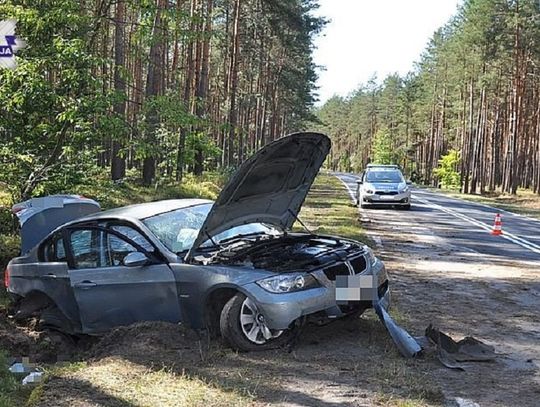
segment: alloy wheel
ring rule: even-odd
[[[268,327],[262,314],[256,305],[251,299],[247,297],[242,304],[240,314],[240,325],[243,332],[247,339],[252,342],[258,344],[263,344],[272,339],[279,337],[284,331],[282,330],[273,330]]]

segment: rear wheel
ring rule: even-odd
[[[70,360],[75,353],[77,341],[78,338],[73,334],[73,329],[70,322],[56,305],[51,305],[42,310],[39,319],[39,327],[44,333],[52,345],[51,354],[51,360],[59,361]]]
[[[68,334],[74,333],[70,322],[69,321],[56,305],[51,305],[41,311],[39,322],[39,327],[46,330],[53,330]]]
[[[411,208],[411,206],[412,205],[409,204],[401,206],[401,209],[408,210],[412,209]]]
[[[264,316],[260,311],[255,302],[248,297],[241,293],[236,293],[226,304],[221,312],[220,323],[220,330],[223,337],[234,349],[242,351],[249,351],[270,349],[286,345],[293,337],[295,328],[283,330],[274,330],[269,328],[266,323]]]

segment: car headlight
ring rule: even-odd
[[[398,188],[398,192],[401,193],[407,192],[409,189],[408,185],[404,183],[400,183],[402,184],[399,184]]]
[[[367,183],[364,185],[364,189],[367,194],[373,194],[375,189],[373,185],[369,183]]]
[[[374,266],[375,262],[376,264],[377,259],[373,252],[371,248],[367,246],[364,246],[364,249],[366,253],[366,256],[371,266]]]
[[[260,286],[267,291],[274,293],[283,293],[299,291],[320,286],[316,279],[311,274],[281,274],[255,282]]]

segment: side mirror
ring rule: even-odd
[[[408,185],[412,185],[412,181],[411,180],[407,180],[406,183]]]
[[[138,267],[148,265],[149,261],[148,257],[143,253],[139,252],[131,252],[125,257],[123,261],[123,265],[127,267]]]

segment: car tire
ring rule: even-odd
[[[246,324],[242,327],[241,319],[242,315],[250,315],[243,312],[250,307],[256,307],[255,303],[242,293],[236,293],[225,305],[221,313],[220,322],[220,329],[223,339],[234,349],[240,351],[255,351],[272,349],[285,346],[295,337],[297,327],[294,324],[291,328],[281,331],[273,331],[269,330],[274,337],[266,340],[263,336],[263,332],[259,324],[254,330],[258,332],[255,336],[260,339],[256,341],[249,338],[246,334]],[[260,314],[253,314],[253,324],[256,324],[255,320]]]
[[[409,204],[405,205],[401,207],[403,210],[409,210],[411,209],[411,205]]]
[[[39,328],[46,330],[55,330],[67,334],[72,334],[73,330],[71,324],[67,318],[62,312],[56,305],[51,305],[41,311],[39,322]]]

